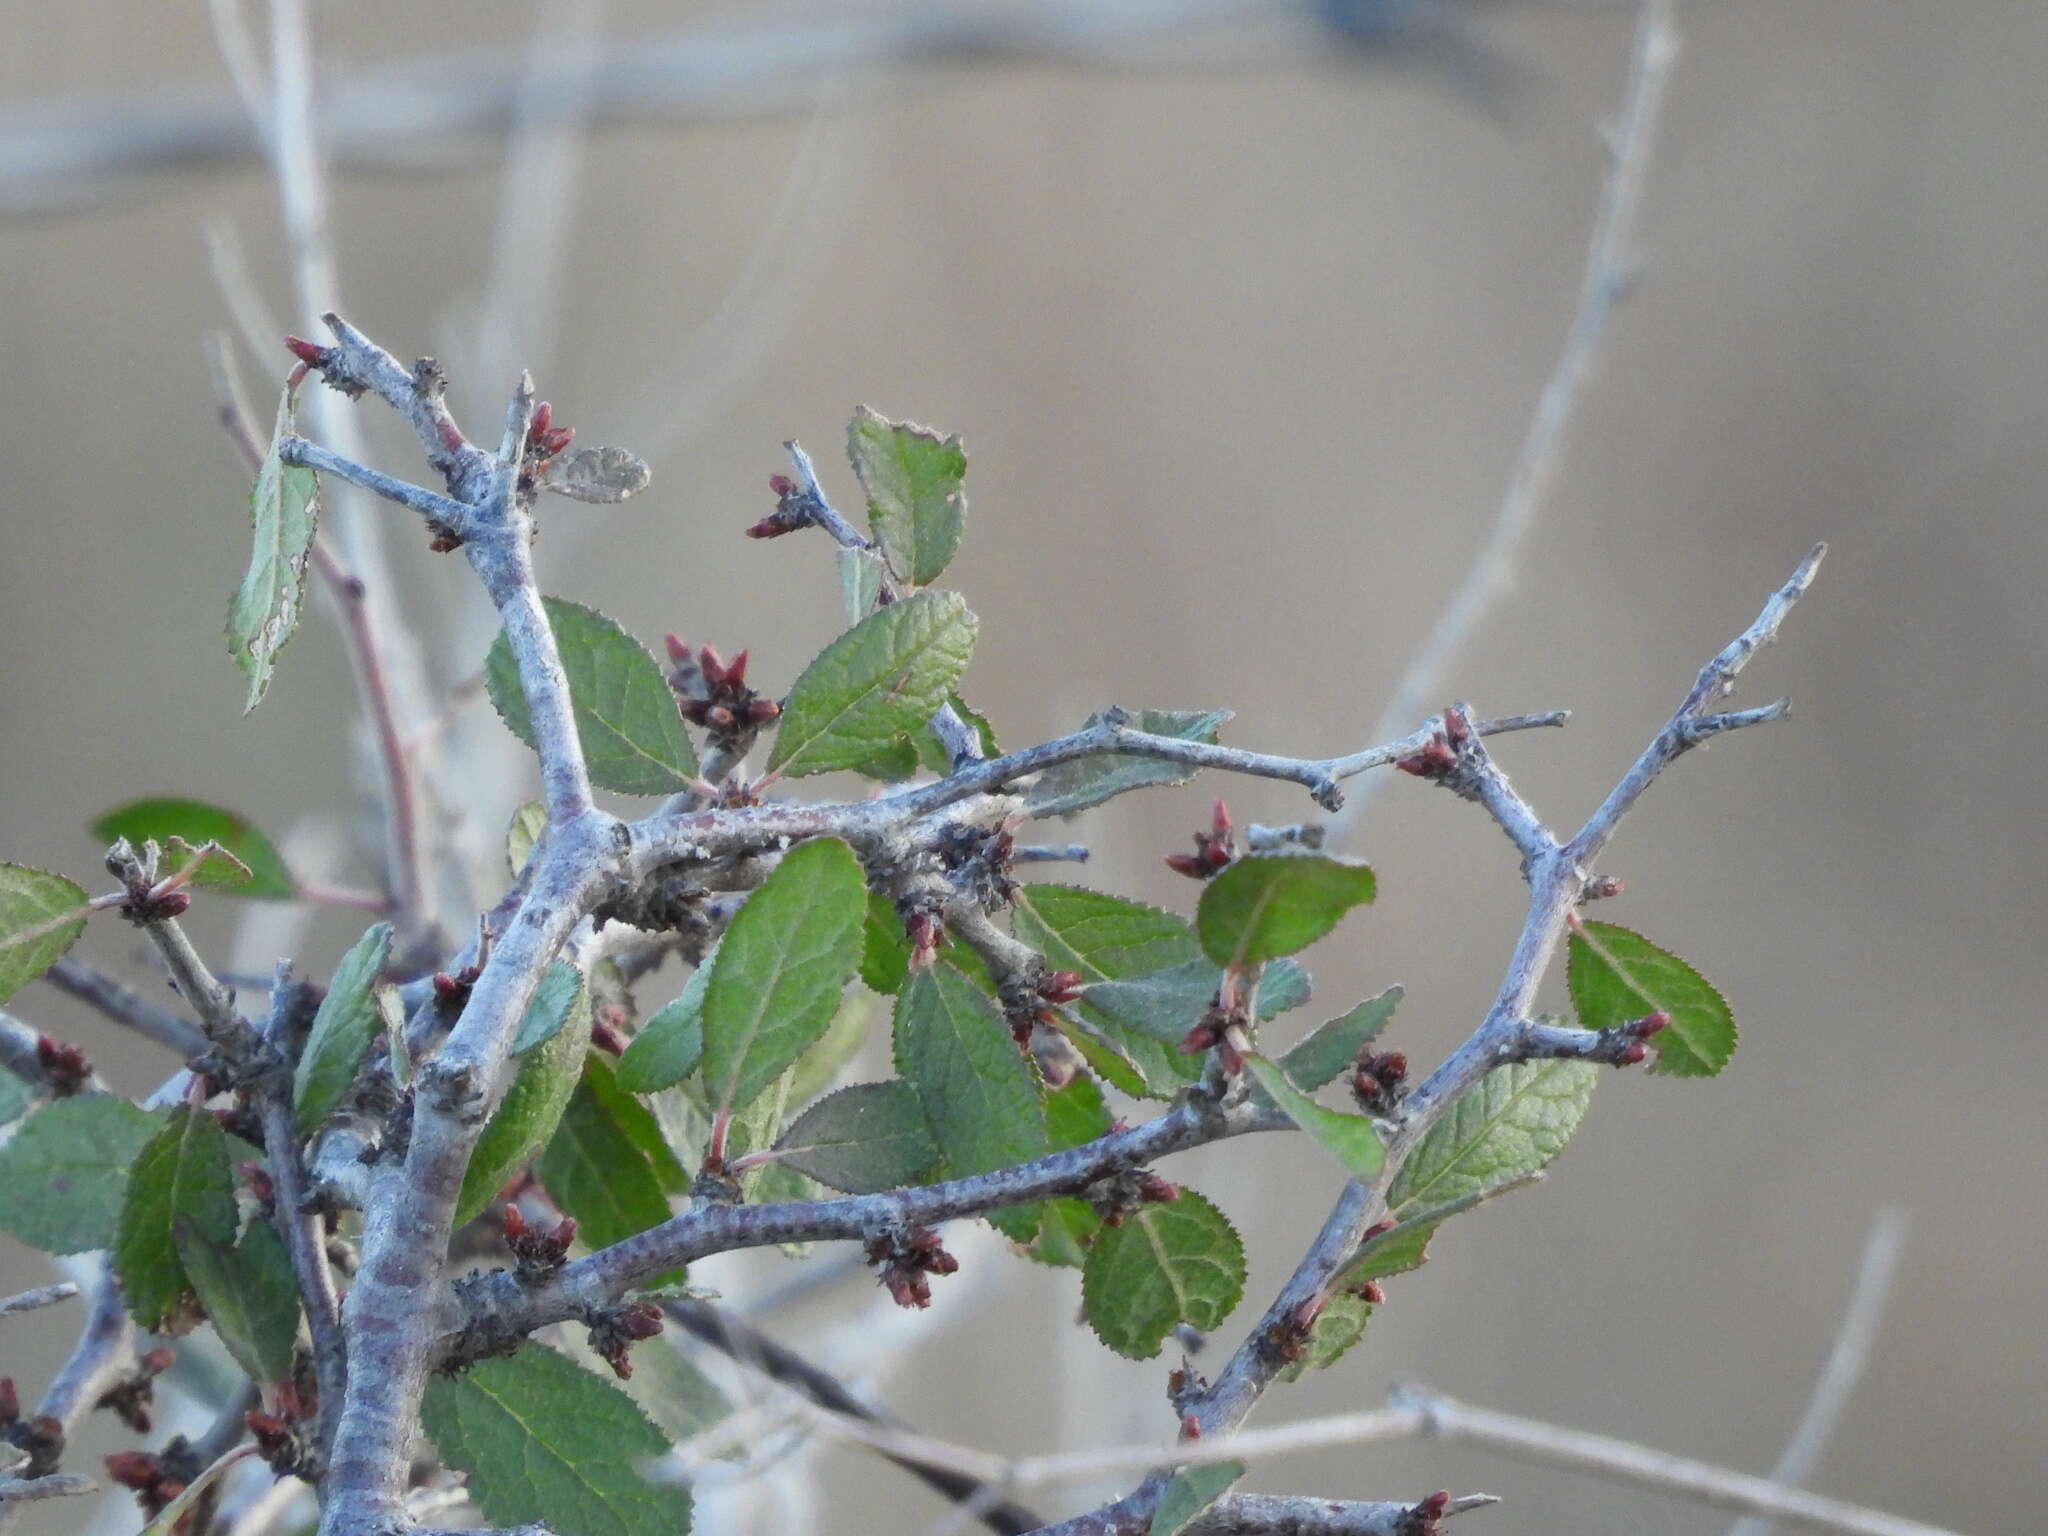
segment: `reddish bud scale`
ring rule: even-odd
[[[1669,1026],[1672,1018],[1668,1012],[1660,1011],[1648,1015],[1634,1022],[1631,1030],[1639,1040],[1649,1039]]]
[[[1182,1415],[1180,1430],[1180,1437],[1184,1440],[1199,1440],[1202,1436],[1202,1429],[1199,1421],[1193,1413]]]
[[[104,1457],[104,1465],[108,1476],[113,1482],[138,1492],[154,1489],[162,1479],[159,1459],[153,1454],[137,1451],[121,1451]]]
[[[1617,1066],[1630,1066],[1639,1064],[1647,1058],[1649,1048],[1639,1040],[1630,1043],[1623,1048],[1616,1057]]]
[[[787,497],[795,493],[796,487],[794,482],[788,475],[776,473],[770,475],[768,479],[769,488],[778,498]]]
[[[0,1377],[0,1425],[11,1425],[20,1418],[20,1404],[17,1390],[13,1377]]]
[[[664,645],[670,661],[677,664],[685,662],[691,655],[689,644],[672,632],[664,634]]]
[[[778,513],[763,519],[744,530],[746,536],[753,539],[772,539],[794,532],[801,524]]]
[[[1361,1299],[1374,1306],[1384,1305],[1386,1299],[1384,1291],[1377,1281],[1367,1280],[1359,1285],[1355,1293]]]
[[[287,334],[284,338],[284,343],[288,350],[306,366],[323,369],[330,354],[329,349],[295,335]]]

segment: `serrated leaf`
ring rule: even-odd
[[[1183,1065],[1177,1069],[1183,1077],[1199,1072],[1199,1057],[1179,1057],[1176,1048],[1215,999],[1223,971],[1200,957],[1156,972],[1091,984],[1082,998],[1084,1015],[1116,1030],[1126,1042],[1134,1036],[1148,1038]],[[1288,959],[1266,967],[1257,996],[1257,1016],[1263,1021],[1307,1000],[1308,973]]]
[[[617,1088],[609,1062],[600,1052],[589,1053],[582,1077],[536,1164],[536,1174],[552,1199],[578,1223],[580,1240],[592,1249],[606,1247],[668,1219],[671,1214],[662,1178],[650,1161],[641,1140],[628,1132],[620,1117],[624,1105],[644,1115],[646,1110]]]
[[[0,864],[0,1003],[63,956],[82,932],[88,915],[88,897],[82,888],[62,877],[22,865]]]
[[[373,991],[388,961],[393,934],[392,925],[380,922],[367,930],[336,967],[294,1072],[295,1120],[301,1135],[309,1135],[333,1110],[350,1085],[382,1021]]]
[[[1151,1089],[1142,1069],[1129,1051],[1106,1031],[1078,1013],[1070,1014],[1061,1008],[1045,1011],[1042,1018],[1075,1049],[1091,1072],[1133,1099],[1147,1097]]]
[[[1293,1085],[1277,1064],[1255,1055],[1247,1060],[1247,1069],[1275,1103],[1306,1134],[1341,1164],[1352,1178],[1369,1181],[1378,1174],[1384,1159],[1384,1149],[1370,1119],[1325,1108]]]
[[[166,845],[175,836],[195,845],[214,843],[240,863],[246,876],[209,859],[192,877],[193,884],[233,886],[237,894],[252,899],[292,899],[298,887],[270,840],[240,815],[220,807],[189,799],[161,797],[136,800],[106,813],[93,822],[89,830],[104,845],[125,837],[138,847],[150,839]]]
[[[530,999],[511,1047],[511,1055],[521,1055],[552,1038],[566,1025],[580,996],[587,1012],[590,1006],[586,979],[574,964],[557,960],[550,964]]]
[[[1060,1151],[1087,1144],[1109,1133],[1111,1116],[1098,1082],[1079,1073],[1060,1088],[1046,1094],[1044,1102],[1049,1151]],[[1070,1197],[1057,1197],[1043,1202],[1043,1216],[1037,1236],[1025,1252],[1036,1262],[1079,1268],[1084,1262],[1086,1248],[1103,1225],[1101,1218],[1086,1201]]]
[[[492,1524],[508,1526],[536,1522],[579,1536],[674,1536],[689,1529],[690,1500],[682,1488],[648,1482],[639,1468],[668,1449],[668,1441],[624,1391],[545,1346],[527,1344],[510,1358],[485,1359],[460,1378],[431,1380],[422,1405],[422,1426],[447,1464],[467,1474],[467,1492]]]
[[[108,1247],[113,1242],[132,1164],[164,1120],[112,1095],[95,1095],[57,1100],[30,1117],[0,1150],[0,1226],[26,1243],[57,1255]]]
[[[1263,1022],[1307,1003],[1312,995],[1312,979],[1309,972],[1292,958],[1284,958],[1265,964],[1260,973],[1255,1012],[1258,1020]]]
[[[958,593],[929,590],[874,612],[826,647],[807,667],[784,702],[769,768],[794,776],[862,766],[914,731],[941,706],[971,657],[978,622]]]
[[[899,1076],[916,1090],[948,1177],[961,1177],[988,1172],[1043,1155],[1049,1147],[1037,1076],[1018,1051],[1005,1023],[984,994],[949,964],[941,963],[912,977],[899,996],[894,1017],[894,1059]],[[1037,1227],[1036,1206],[999,1213],[1011,1235]]]
[[[1670,1024],[1651,1039],[1657,1058],[1648,1070],[1673,1076],[1714,1076],[1724,1068],[1737,1047],[1737,1024],[1722,994],[1686,962],[1625,927],[1603,922],[1585,922],[1569,939],[1568,984],[1580,1022],[1587,1029],[1611,1028],[1661,1010],[1670,1014]]]
[[[317,480],[312,470],[284,465],[279,456],[280,441],[294,433],[294,392],[287,388],[280,400],[272,439],[249,499],[253,536],[250,564],[230,602],[226,629],[231,655],[248,680],[245,714],[257,706],[269,686],[277,655],[296,629],[302,613],[305,574],[318,519]]]
[[[163,867],[187,884],[224,886],[238,891],[254,878],[253,871],[241,860],[217,842],[209,840],[196,846],[174,833],[163,840]]]
[[[1161,1495],[1148,1529],[1148,1536],[1176,1536],[1218,1501],[1248,1470],[1241,1460],[1227,1460],[1189,1468],[1177,1474]]]
[[[592,1017],[587,988],[578,987],[565,1026],[523,1056],[512,1059],[517,1074],[473,1149],[457,1202],[455,1225],[463,1225],[480,1213],[512,1175],[522,1169],[553,1134],[577,1086],[591,1032]]]
[[[186,1221],[174,1228],[174,1239],[189,1282],[227,1351],[252,1381],[264,1386],[291,1377],[301,1304],[289,1254],[275,1227],[268,1220],[253,1219],[238,1244],[221,1243]]]
[[[545,490],[588,504],[617,504],[645,489],[652,477],[649,467],[641,457],[622,448],[592,445],[554,456],[539,484]]]
[[[966,502],[963,486],[967,458],[958,436],[945,436],[917,424],[892,422],[864,405],[857,408],[848,431],[848,456],[866,495],[871,529],[889,564],[899,577],[921,587],[938,578],[955,553],[965,524]]]
[[[938,1163],[939,1155],[916,1091],[907,1082],[895,1081],[852,1085],[820,1099],[788,1126],[776,1143],[780,1162],[846,1194],[870,1194],[919,1182]]]
[[[1372,1304],[1357,1294],[1340,1291],[1329,1296],[1310,1331],[1302,1357],[1287,1364],[1281,1372],[1283,1380],[1295,1382],[1308,1371],[1328,1368],[1361,1339],[1373,1310]]]
[[[655,659],[611,618],[580,604],[549,596],[543,600],[570,690],[573,716],[591,781],[599,787],[627,794],[667,795],[685,788],[697,777],[697,761],[678,712],[675,697]],[[532,724],[509,643],[502,631],[486,657],[484,672],[489,695],[508,728],[529,746],[535,745]]]
[[[214,1244],[232,1245],[238,1221],[233,1166],[228,1137],[211,1114],[181,1104],[133,1160],[111,1255],[130,1314],[146,1329],[162,1331],[175,1319],[192,1290],[175,1237],[183,1228]]]
[[[842,994],[860,962],[866,886],[859,862],[845,842],[821,837],[794,846],[735,916],[719,945],[719,956],[704,994],[702,1068],[709,1102],[720,1111],[746,1106],[826,1030],[838,1011]]]
[[[880,555],[869,549],[843,546],[838,551],[837,561],[843,609],[848,627],[855,625],[873,611],[879,594],[885,565]]]
[[[515,879],[520,876],[534,848],[538,844],[546,829],[545,807],[538,801],[528,801],[519,806],[512,815],[506,831],[506,858],[510,875]]]
[[[1311,1093],[1337,1078],[1351,1066],[1361,1049],[1382,1031],[1405,993],[1397,984],[1312,1031],[1279,1059],[1281,1067],[1294,1084]]]
[[[621,1086],[634,1093],[652,1093],[679,1083],[698,1067],[703,1051],[703,1005],[717,951],[715,946],[691,974],[678,997],[648,1018],[619,1061],[618,1080]]]
[[[804,1106],[835,1083],[841,1071],[853,1060],[867,1039],[874,1012],[873,999],[863,992],[848,990],[826,1031],[800,1055],[789,1071],[789,1104]]]
[[[1134,789],[1187,783],[1197,770],[1186,765],[1152,758],[1102,755],[1074,760],[1047,769],[1025,795],[1025,808],[1034,817],[1069,816]],[[1129,729],[1187,741],[1215,744],[1221,726],[1232,718],[1231,710],[1141,710],[1127,713]],[[1102,719],[1099,713],[1089,717],[1082,729],[1092,728]]]
[[[1214,963],[1227,967],[1254,964],[1294,953],[1329,933],[1352,906],[1372,901],[1375,890],[1374,874],[1366,865],[1318,854],[1254,854],[1237,859],[1205,884],[1197,909],[1196,928],[1203,950]]]
[[[1583,1119],[1601,1068],[1579,1060],[1543,1060],[1498,1067],[1450,1106],[1408,1158],[1388,1190],[1388,1212],[1401,1219],[1432,1206],[1485,1191],[1540,1170],[1563,1149]]]
[[[1089,1250],[1083,1274],[1083,1307],[1091,1327],[1109,1348],[1126,1358],[1143,1359],[1156,1355],[1169,1331],[1183,1322],[1205,1332],[1219,1326],[1241,1300],[1247,1268],[1241,1240],[1228,1219],[1203,1196],[1184,1189],[1176,1202],[1144,1205],[1125,1216],[1119,1226],[1102,1230]]]

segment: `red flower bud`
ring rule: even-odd
[[[1645,1040],[1652,1037],[1669,1026],[1672,1018],[1668,1012],[1659,1010],[1636,1021],[1631,1027],[1632,1031],[1639,1040]]]
[[[699,648],[698,654],[699,664],[705,683],[715,689],[726,680],[726,668],[719,652],[711,645],[707,643]]]
[[[103,1460],[109,1478],[117,1484],[137,1491],[154,1490],[161,1479],[160,1462],[156,1455],[140,1451],[124,1451],[107,1455]]]
[[[1647,1058],[1648,1048],[1641,1040],[1629,1042],[1618,1054],[1615,1061],[1618,1066],[1629,1066],[1639,1064]]]
[[[753,539],[772,539],[793,532],[798,525],[794,521],[772,514],[744,530],[746,536]]]
[[[1207,862],[1199,855],[1184,853],[1173,853],[1165,856],[1164,861],[1167,867],[1177,873],[1196,879],[1203,879],[1211,872]]]
[[[671,662],[679,664],[685,662],[690,657],[690,648],[687,643],[671,631],[664,636],[664,642],[667,654]]]
[[[530,419],[529,432],[531,436],[537,437],[548,430],[552,421],[552,407],[550,402],[541,401],[534,408]]]
[[[749,654],[748,650],[742,648],[725,667],[724,682],[737,688],[743,684]]]
[[[502,1226],[505,1237],[509,1240],[521,1239],[526,1235],[528,1227],[522,1212],[516,1204],[507,1204],[502,1210]]]
[[[779,497],[785,497],[793,494],[796,489],[795,483],[788,475],[776,473],[770,476],[768,482],[770,490]]]
[[[168,892],[154,900],[151,904],[153,916],[161,920],[176,917],[188,909],[191,903],[190,893],[181,889]]]
[[[175,1363],[176,1355],[174,1350],[166,1346],[158,1346],[146,1352],[140,1357],[139,1364],[144,1373],[152,1376],[160,1374]]]
[[[762,696],[749,701],[748,710],[749,721],[757,725],[773,721],[779,717],[780,707],[777,701]]]
[[[572,427],[560,427],[533,434],[531,439],[539,449],[542,456],[550,458],[559,453],[573,441],[576,435],[576,429]]]
[[[705,716],[705,723],[709,728],[719,731],[728,731],[736,724],[737,718],[732,710],[726,706],[721,704],[708,707]]]
[[[287,334],[284,338],[284,344],[293,355],[311,368],[323,368],[331,350],[295,335]]]
[[[1359,1285],[1355,1293],[1360,1298],[1370,1304],[1376,1306],[1385,1304],[1385,1293],[1376,1280],[1366,1280]]]
[[[0,1425],[11,1424],[20,1418],[20,1404],[16,1386],[12,1376],[0,1377]]]

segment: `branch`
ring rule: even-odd
[[[97,1009],[107,1017],[168,1048],[184,1061],[204,1053],[208,1043],[206,1036],[186,1020],[100,972],[68,956],[60,959],[44,974],[44,979],[66,994]]]
[[[33,1479],[0,1478],[0,1506],[61,1497],[84,1495],[97,1491],[97,1483],[84,1475],[56,1473]]]
[[[1424,1528],[1418,1521],[1418,1505],[1404,1503],[1334,1501],[1314,1498],[1232,1494],[1222,1499],[1188,1528],[1190,1536],[1410,1536]],[[1444,1500],[1440,1518],[1461,1515],[1501,1502],[1493,1495],[1477,1494]]]
[[[288,436],[278,443],[279,458],[286,464],[307,468],[354,483],[393,503],[404,506],[466,538],[470,531],[470,509],[463,503],[356,463],[300,437]]]
[[[127,886],[129,896],[122,913],[143,930],[157,949],[180,995],[198,1016],[206,1039],[231,1061],[244,1067],[254,1062],[262,1046],[254,1028],[237,1010],[234,993],[215,978],[173,914],[158,898],[156,869],[122,838],[107,852],[106,867]]]
[[[50,1421],[35,1426],[45,1432],[48,1444],[30,1462],[37,1483],[54,1471],[69,1434],[120,1372],[134,1331],[112,1266],[101,1259],[101,1279],[79,1339],[36,1407],[34,1419]],[[0,1501],[0,1534],[12,1529],[20,1504],[18,1500]]]
[[[76,1296],[79,1289],[74,1282],[65,1281],[29,1290],[0,1300],[0,1316],[8,1316],[53,1305]]]

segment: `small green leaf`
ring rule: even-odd
[[[1737,1046],[1737,1024],[1723,996],[1690,965],[1631,930],[1606,922],[1587,922],[1569,939],[1568,984],[1581,1025],[1589,1029],[1611,1028],[1661,1010],[1669,1014],[1670,1024],[1651,1039],[1657,1057],[1649,1070],[1670,1075],[1694,1077],[1717,1075],[1726,1065]]]
[[[1026,810],[1034,817],[1069,816],[1134,789],[1182,784],[1194,777],[1195,768],[1169,761],[1133,756],[1099,755],[1057,765],[1043,772],[1024,798]],[[1186,741],[1216,744],[1220,727],[1232,718],[1232,711],[1141,710],[1129,713],[1129,729]],[[1098,725],[1101,715],[1090,716],[1083,729]]]
[[[57,1255],[108,1247],[113,1242],[133,1161],[163,1124],[163,1119],[106,1094],[57,1100],[27,1119],[0,1151],[0,1227],[27,1243]]]
[[[193,884],[235,886],[237,894],[253,899],[292,899],[298,887],[269,838],[238,814],[203,802],[177,798],[149,798],[128,803],[97,818],[88,830],[104,845],[125,837],[138,847],[151,839],[163,844],[177,836],[196,846],[215,842],[249,872],[245,876],[216,860],[208,860],[193,877]]]
[[[591,608],[552,596],[543,600],[569,686],[574,719],[592,783],[625,794],[666,795],[686,788],[698,772],[694,751],[684,731],[674,695],[654,658],[613,620]],[[510,730],[529,746],[535,745],[532,724],[508,639],[502,631],[485,660],[485,680],[491,699]]]
[[[528,1343],[510,1358],[485,1359],[458,1379],[436,1378],[427,1385],[421,1424],[445,1462],[467,1475],[467,1492],[492,1524],[508,1526],[537,1522],[580,1536],[674,1536],[689,1529],[690,1500],[682,1488],[648,1482],[640,1467],[669,1449],[668,1441],[624,1391],[546,1347]]]
[[[1401,1000],[1404,992],[1398,984],[1318,1027],[1282,1056],[1279,1063],[1291,1081],[1310,1093],[1336,1079],[1351,1066],[1361,1049],[1381,1032]]]
[[[776,1144],[782,1163],[850,1195],[874,1193],[918,1182],[938,1163],[939,1155],[916,1091],[906,1082],[894,1081],[851,1085],[820,1099],[789,1125]]]
[[[1083,1276],[1083,1304],[1090,1325],[1110,1349],[1129,1358],[1142,1359],[1156,1355],[1169,1331],[1182,1322],[1204,1331],[1218,1327],[1241,1300],[1247,1270],[1242,1242],[1228,1219],[1203,1196],[1184,1190],[1175,1202],[1145,1205],[1125,1216],[1120,1226],[1102,1230],[1089,1250]]]
[[[1340,1291],[1330,1295],[1311,1328],[1304,1356],[1283,1366],[1282,1379],[1295,1382],[1308,1371],[1328,1368],[1361,1339],[1373,1310],[1372,1304],[1353,1292]]]
[[[954,555],[962,535],[966,509],[963,483],[967,460],[959,439],[914,424],[891,422],[864,405],[857,408],[848,431],[848,456],[865,492],[873,535],[898,577],[921,587],[936,579]]]
[[[1189,1468],[1179,1473],[1162,1493],[1151,1520],[1148,1536],[1176,1536],[1216,1503],[1248,1470],[1241,1460],[1228,1460]]]
[[[1036,1073],[1021,1056],[1002,1018],[979,988],[948,964],[941,963],[912,977],[898,998],[894,1020],[894,1057],[899,1076],[916,1090],[948,1177],[982,1174],[1043,1155],[1049,1146]],[[1011,1233],[1036,1226],[1036,1207],[1003,1215]]]
[[[178,1256],[206,1314],[234,1361],[260,1386],[291,1377],[300,1315],[300,1300],[288,1251],[273,1224],[260,1218],[252,1220],[238,1245],[221,1242],[204,1234],[194,1222],[179,1222],[173,1229]]]
[[[294,1100],[299,1133],[309,1135],[332,1111],[350,1085],[382,1019],[373,990],[388,961],[393,932],[390,923],[373,924],[337,965],[294,1073]]]
[[[1198,905],[1196,927],[1203,950],[1214,963],[1227,967],[1258,963],[1294,953],[1328,934],[1351,907],[1373,900],[1376,880],[1367,866],[1318,854],[1257,854],[1237,859],[1206,884]]]
[[[844,987],[859,965],[867,889],[859,863],[845,842],[819,837],[793,847],[733,919],[720,944],[718,960],[705,991],[703,1015],[703,1073],[710,1104],[722,1111],[746,1106],[826,1030],[837,1013]]]
[[[577,988],[566,1025],[516,1061],[517,1073],[491,1120],[485,1126],[472,1153],[457,1202],[455,1225],[463,1225],[480,1213],[512,1175],[522,1169],[553,1134],[578,1084],[591,1032],[592,1015],[587,988]]]
[[[606,1247],[668,1219],[671,1213],[662,1181],[640,1143],[620,1121],[622,1105],[644,1115],[646,1110],[617,1089],[609,1061],[594,1051],[587,1058],[583,1076],[537,1162],[536,1171],[543,1186],[566,1214],[577,1219],[580,1240],[592,1249]]]
[[[88,897],[82,888],[62,877],[25,866],[0,863],[0,1002],[4,1002],[20,987],[47,969],[71,947],[83,930],[88,913]]]
[[[579,998],[583,996],[587,1012],[589,1005],[585,978],[574,964],[557,960],[549,965],[527,1006],[511,1047],[511,1055],[520,1055],[553,1038],[567,1023]]]
[[[1497,1067],[1457,1101],[1442,1116],[1404,1163],[1388,1192],[1388,1213],[1402,1219],[1439,1204],[1482,1192],[1540,1170],[1566,1145],[1583,1119],[1601,1069],[1591,1063],[1569,1060],[1543,1060]]]
[[[717,953],[715,946],[692,973],[678,997],[648,1018],[621,1058],[617,1074],[620,1085],[633,1093],[652,1093],[679,1083],[697,1068],[703,1052],[703,1003]]]
[[[1044,1096],[1049,1151],[1060,1151],[1087,1144],[1109,1133],[1111,1116],[1098,1082],[1084,1074],[1077,1074],[1066,1084]],[[1085,1200],[1058,1196],[1043,1203],[1044,1214],[1037,1237],[1025,1252],[1036,1262],[1079,1268],[1085,1261],[1086,1248],[1103,1225],[1101,1218]]]
[[[183,1228],[214,1244],[233,1244],[238,1220],[229,1138],[211,1114],[181,1104],[134,1159],[111,1254],[129,1313],[146,1329],[162,1331],[173,1323],[192,1290],[175,1237]]]
[[[1384,1150],[1370,1118],[1329,1110],[1296,1088],[1277,1065],[1262,1057],[1250,1056],[1246,1066],[1258,1083],[1291,1120],[1343,1166],[1353,1179],[1370,1180],[1378,1174],[1384,1160]]]
[[[978,622],[957,593],[927,590],[871,614],[826,647],[805,669],[785,702],[768,768],[794,776],[862,766],[914,731],[942,705],[972,654]]]
[[[902,921],[888,897],[872,890],[868,896],[863,928],[863,951],[860,970],[863,983],[876,994],[895,995],[907,977],[910,946]]]
[[[1307,1003],[1312,995],[1312,978],[1305,968],[1291,958],[1283,958],[1266,964],[1261,970],[1256,1005],[1256,1017],[1263,1022]]]
[[[270,683],[277,655],[295,631],[302,613],[305,574],[318,521],[317,480],[312,470],[284,465],[279,458],[279,442],[294,433],[295,393],[288,388],[280,399],[271,445],[261,466],[250,499],[253,538],[250,564],[229,604],[227,630],[230,652],[248,680],[245,715],[260,702]]]
[[[521,875],[534,848],[538,844],[546,829],[545,807],[538,800],[522,803],[514,812],[506,831],[506,858],[510,874],[515,880]]]
[[[848,627],[857,624],[873,610],[879,595],[882,577],[886,567],[879,555],[865,548],[841,547],[838,552],[838,569],[840,578],[842,602]]]

